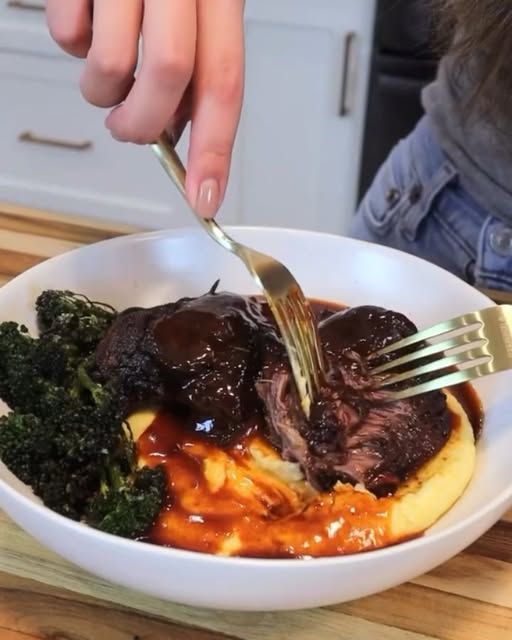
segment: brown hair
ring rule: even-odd
[[[445,50],[449,49],[459,68],[469,71],[472,75],[471,79],[474,89],[467,106],[472,111],[477,110],[496,117],[512,118],[512,0],[432,0],[438,9],[439,21],[439,30]]]

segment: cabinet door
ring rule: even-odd
[[[0,51],[5,50],[36,53],[46,55],[63,55],[50,36],[46,24],[45,16],[46,0],[0,0]]]
[[[152,228],[179,226],[195,224],[182,198],[148,147],[116,142],[105,128],[104,121],[107,111],[90,106],[83,100],[78,87],[80,64],[68,57],[57,58],[0,52],[0,145],[2,149],[0,160],[0,200],[23,206],[52,210]],[[186,157],[187,134],[178,146],[182,157]],[[235,222],[226,210],[226,222]]]
[[[247,79],[245,101],[234,162],[233,179],[237,183],[240,217],[244,223],[304,228],[339,233],[346,231],[356,205],[357,191],[375,6],[374,0],[247,0],[246,12]]]

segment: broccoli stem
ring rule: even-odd
[[[81,363],[77,369],[77,380],[82,389],[84,389],[90,393],[94,402],[97,406],[101,406],[108,395],[108,393],[102,385],[93,381],[88,372],[84,363]]]

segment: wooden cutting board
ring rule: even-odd
[[[512,510],[498,524],[467,550],[432,572],[409,583],[377,595],[342,605],[320,609],[287,613],[245,614],[200,610],[171,604],[112,585],[84,572],[42,547],[0,512],[0,640],[289,640],[505,640],[512,640]],[[47,258],[84,244],[135,231],[134,228],[99,224],[43,212],[26,211],[6,206],[0,210],[0,282],[5,282],[22,271]]]

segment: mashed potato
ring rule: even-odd
[[[437,521],[463,493],[473,474],[475,463],[475,441],[471,424],[462,407],[452,394],[447,393],[448,408],[458,417],[450,438],[442,450],[403,485],[394,496],[378,499],[361,487],[339,483],[330,493],[318,493],[306,482],[299,465],[284,461],[262,438],[256,437],[247,442],[243,456],[239,449],[225,450],[197,439],[186,443],[179,453],[148,448],[147,443],[159,441],[150,432],[157,413],[149,410],[133,415],[129,421],[135,440],[146,440],[139,463],[152,465],[163,462],[167,465],[173,502],[161,515],[155,526],[154,541],[172,546],[226,555],[295,556],[343,554],[384,546],[421,533]]]

